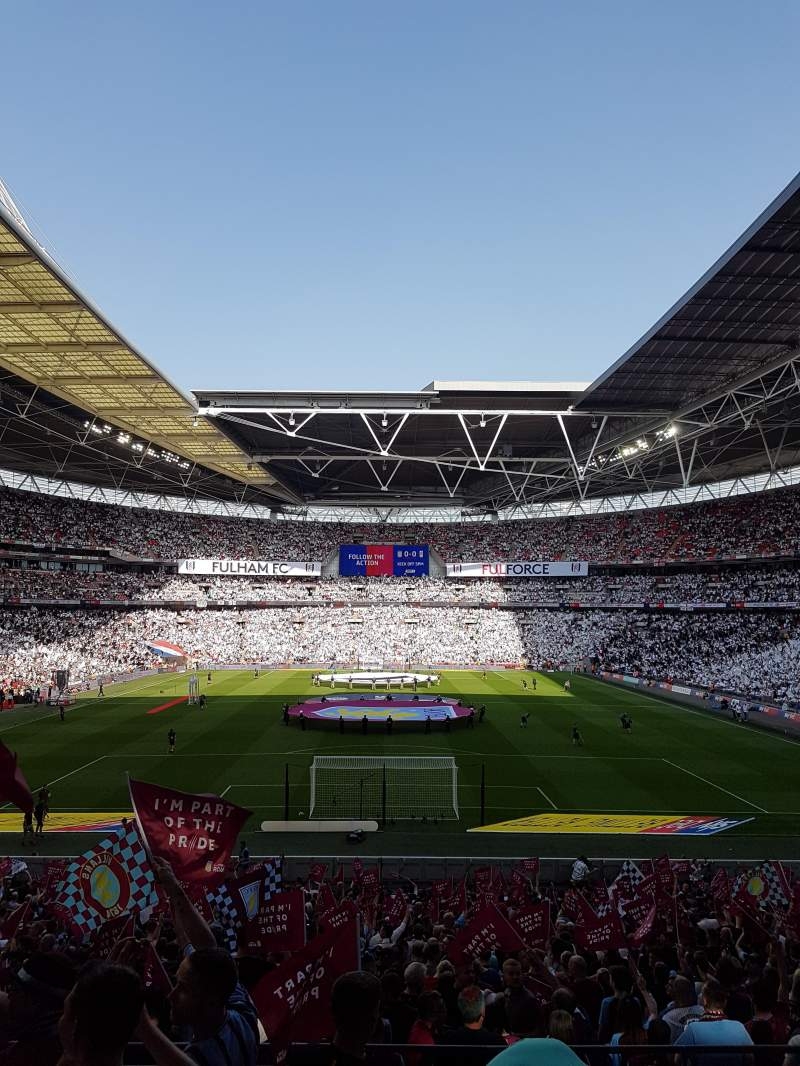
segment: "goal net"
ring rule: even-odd
[[[399,820],[459,819],[457,780],[458,768],[453,757],[435,756],[314,756],[310,773],[310,817],[332,818],[383,819],[385,791],[385,818]]]

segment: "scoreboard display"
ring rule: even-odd
[[[406,577],[427,576],[429,572],[429,550],[427,545],[407,545],[387,544],[371,545],[358,544],[339,546],[339,572],[341,576],[395,576]]]

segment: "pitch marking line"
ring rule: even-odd
[[[229,785],[221,792],[220,797],[221,798],[225,796],[230,790],[231,788],[236,786],[230,785]]]
[[[765,814],[769,814],[770,812],[758,805],[737,794],[718,785],[706,778],[671,761],[671,760],[664,758],[663,762],[675,768],[732,797]]]
[[[51,781],[45,783],[48,787],[54,784],[58,783],[79,772],[86,769],[107,758],[104,754],[94,759]],[[0,810],[12,805],[11,803],[7,803],[1,806]]]
[[[566,755],[503,753],[485,753],[465,749],[413,747],[410,751],[433,751],[445,754],[461,754],[483,759],[567,759],[613,761],[664,761],[658,756],[617,756],[564,754]],[[285,755],[304,754],[311,752],[318,752],[319,748],[305,748],[284,752],[269,751],[227,752],[202,752],[174,754],[169,758],[230,757],[264,756],[269,755],[281,757]],[[105,758],[158,758],[160,753],[108,754]],[[363,750],[355,749],[338,750],[339,755],[364,755]],[[396,754],[408,755],[408,749],[397,752],[385,752],[386,758]]]
[[[549,803],[553,810],[559,810],[550,798],[544,791],[540,786],[536,786],[536,790],[540,793],[543,798]]]

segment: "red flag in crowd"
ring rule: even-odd
[[[318,917],[318,926],[320,930],[340,929],[359,916],[359,909],[356,903],[352,900],[346,900],[330,910],[320,913]]]
[[[522,871],[530,880],[534,881],[539,877],[540,863],[540,858],[527,858],[521,860],[518,865],[518,869]]]
[[[449,899],[441,901],[441,907],[446,911],[451,911],[458,915],[463,913],[467,907],[467,890],[466,877],[456,887],[454,895]]]
[[[452,896],[453,892],[453,886],[452,879],[448,878],[443,878],[433,882],[431,886],[432,893],[435,897],[443,899]]]
[[[150,940],[146,940],[141,943],[141,951],[142,981],[146,990],[152,989],[158,991],[167,996],[172,992],[172,984],[165,970],[154,944]]]
[[[316,910],[318,915],[336,907],[338,902],[330,886],[327,882],[322,882],[318,891],[316,903]]]
[[[626,944],[625,933],[618,913],[612,908],[604,917],[598,916],[580,894],[576,894],[581,921],[574,928],[575,944],[583,950],[594,951],[624,948]]]
[[[730,901],[731,895],[731,885],[727,872],[724,867],[720,867],[714,875],[710,883],[710,890],[713,898],[717,904],[725,905]]]
[[[675,893],[676,881],[675,874],[669,856],[665,855],[653,860],[653,868],[655,879],[657,894],[662,901],[671,900]]]
[[[477,868],[473,872],[473,879],[476,892],[487,891],[495,880],[495,872],[493,866]]]
[[[313,1043],[330,1039],[334,1034],[334,1023],[331,1011],[331,992],[336,979],[343,974],[359,968],[358,926],[356,921],[350,921],[338,929],[332,929],[316,937],[288,960],[260,980],[251,993],[278,1065],[285,1060],[289,1045],[295,1041]]]
[[[391,898],[388,905],[385,909],[386,919],[395,927],[400,925],[406,913],[408,903],[405,895],[399,888]]]
[[[352,881],[356,884],[360,884],[363,873],[363,862],[359,857],[355,857],[352,863]]]
[[[31,913],[31,900],[29,899],[22,904],[16,907],[5,919],[0,928],[0,934],[4,940],[9,940],[13,938],[20,926],[27,922],[28,918]]]
[[[136,817],[150,852],[170,862],[177,877],[184,882],[202,881],[206,884],[222,877],[228,869],[239,833],[252,812],[215,796],[182,792],[163,786],[131,780],[129,784],[131,800]]]
[[[8,857],[0,858],[0,879],[3,879],[11,874],[12,868],[12,860]]]
[[[18,764],[17,755],[9,750],[4,743],[0,740],[0,800],[7,801],[26,813],[32,811],[34,806],[33,796],[22,771]]]
[[[560,912],[567,920],[575,922],[579,918],[581,913],[579,899],[580,894],[574,889],[570,888],[564,894],[561,903]]]
[[[344,867],[342,863],[340,863],[336,874],[334,878],[334,883],[339,884],[344,884],[345,879],[344,872]]]
[[[377,892],[381,884],[381,874],[378,865],[362,870],[360,874],[360,885],[363,893],[367,894]]]
[[[476,900],[475,904],[478,909],[482,909],[487,906],[492,905],[497,905],[501,900],[501,894],[496,886],[492,885],[486,889],[476,892]]]
[[[679,878],[690,877],[692,870],[692,862],[688,859],[673,859],[671,862],[671,867],[674,874]]]
[[[651,875],[641,881],[635,888],[633,897],[625,901],[622,905],[622,914],[629,929],[638,926],[643,920],[652,906],[657,900],[657,888],[655,876]]]
[[[653,935],[656,930],[656,926],[658,913],[658,907],[655,901],[654,901],[647,913],[635,929],[629,935],[628,940],[629,946],[638,948],[647,942]]]
[[[273,894],[269,899],[262,901],[255,916],[245,920],[239,934],[239,945],[249,950],[276,952],[292,952],[303,948],[306,942],[305,902],[302,887]]]
[[[800,878],[794,882],[792,889],[792,897],[787,922],[790,929],[795,939],[800,939]]]
[[[47,896],[51,896],[55,894],[58,886],[63,880],[69,865],[68,861],[64,860],[55,860],[48,863],[45,872],[43,884],[43,890]]]
[[[537,948],[546,946],[550,936],[551,920],[551,913],[550,902],[546,900],[516,911],[509,919],[528,948]]]
[[[322,862],[316,862],[311,865],[309,872],[309,880],[320,884],[324,879],[327,872],[327,864]]]
[[[456,965],[478,957],[481,951],[488,948],[499,948],[504,951],[517,951],[525,947],[519,933],[504,915],[494,905],[489,905],[478,912],[455,936],[447,946],[447,957]]]
[[[122,939],[132,938],[135,933],[135,916],[130,913],[124,913],[106,921],[96,931],[91,942],[91,956],[96,959],[106,960],[116,944]]]

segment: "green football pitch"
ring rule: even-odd
[[[572,692],[564,692],[562,675],[493,671],[445,671],[436,691],[487,708],[486,720],[472,730],[457,722],[448,733],[438,724],[429,735],[372,725],[365,737],[355,722],[346,734],[318,723],[302,732],[297,721],[284,726],[280,706],[329,692],[311,686],[311,671],[218,671],[200,681],[208,702],[203,710],[180,703],[152,712],[187,693],[187,675],[162,674],[110,687],[104,699],[86,696],[69,708],[63,724],[50,708],[22,708],[0,715],[0,737],[17,755],[31,787],[50,783],[52,815],[39,851],[67,855],[90,837],[56,832],[56,822],[76,824],[130,811],[125,774],[189,791],[215,793],[254,811],[246,833],[252,851],[310,855],[335,854],[344,848],[342,834],[261,834],[261,821],[283,817],[285,767],[290,781],[290,819],[309,813],[309,768],[313,755],[453,755],[458,766],[459,821],[399,821],[367,840],[361,851],[383,855],[568,856],[584,851],[594,856],[669,854],[734,858],[797,857],[800,819],[800,745],[789,738],[578,675],[571,677]],[[631,835],[630,822],[647,815],[719,815],[742,822],[712,837]],[[485,824],[547,814],[547,829],[533,833],[467,832],[480,824],[481,771],[485,772]],[[0,808],[0,851],[20,853],[19,815]],[[596,815],[578,833],[554,832],[575,814]],[[618,719],[623,710],[634,719],[631,734],[623,733]],[[175,754],[168,753],[167,732],[173,727],[178,735]],[[522,690],[522,680],[536,676],[536,692]],[[583,735],[583,747],[571,743],[574,723]],[[524,712],[530,713],[527,729],[519,724]],[[610,823],[625,832],[607,832]]]

